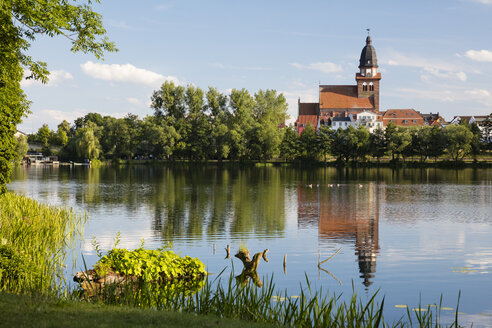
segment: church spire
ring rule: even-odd
[[[372,45],[372,40],[370,36],[370,30],[369,28],[367,29],[368,35],[366,38],[366,45],[362,50],[360,58],[360,63],[359,68],[376,68],[378,67],[377,63],[377,59],[376,52],[373,46]]]

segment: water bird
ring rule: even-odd
[[[328,187],[332,188],[333,186],[333,184],[329,184]]]
[[[361,184],[358,185],[360,189],[361,188],[364,186]]]
[[[307,186],[306,184],[307,187],[312,188],[312,184],[308,184]]]
[[[337,184],[337,187],[340,187],[340,184]]]

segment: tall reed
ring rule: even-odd
[[[243,285],[237,282],[232,274],[227,281],[217,283],[207,279],[198,291],[192,291],[185,286],[151,284],[143,282],[126,284],[121,286],[107,285],[94,299],[106,303],[196,314],[212,314],[223,317],[297,327],[445,327],[440,323],[439,306],[432,310],[412,312],[408,311],[407,316],[394,323],[386,322],[383,317],[384,299],[377,301],[378,292],[374,293],[370,299],[365,302],[359,299],[354,287],[351,297],[348,301],[341,300],[341,295],[330,295],[321,289],[312,290],[307,276],[305,284],[300,286],[300,295],[289,296],[286,291],[280,293],[276,288],[271,276],[261,289],[252,284]],[[450,327],[457,327],[458,318],[456,314],[455,321],[447,325]]]
[[[85,216],[78,215],[71,209],[50,206],[41,204],[35,200],[9,192],[0,196],[0,290],[18,293],[32,292],[51,293],[61,293],[65,284],[65,269],[68,251],[74,246],[77,239],[82,233]],[[22,266],[20,270],[15,268],[16,263]]]

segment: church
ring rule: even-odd
[[[321,125],[325,125],[347,127],[350,125],[357,126],[363,125],[372,130],[378,127],[383,127],[383,123],[382,114],[379,110],[379,97],[381,74],[378,70],[378,63],[375,49],[370,36],[369,34],[366,39],[366,44],[362,50],[358,66],[359,70],[355,76],[356,85],[319,85],[319,101],[316,103],[303,103],[298,99],[298,118],[296,125],[299,135],[305,127],[310,124],[316,129]],[[355,118],[362,113],[363,120]]]

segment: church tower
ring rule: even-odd
[[[359,66],[360,72],[356,74],[357,90],[357,94],[358,98],[371,98],[373,102],[375,111],[379,111],[379,91],[381,75],[378,71],[376,52],[372,44],[371,37],[368,35],[366,39],[366,46],[362,49]]]

